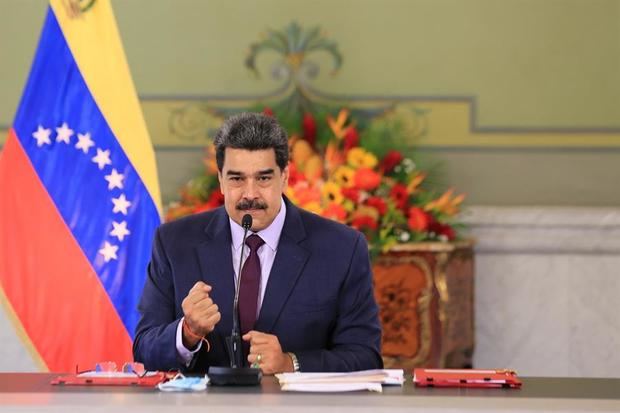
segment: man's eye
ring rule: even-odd
[[[263,181],[263,182],[271,180],[271,176],[261,176],[257,179],[259,179],[259,181]]]
[[[236,176],[231,176],[233,177],[229,177],[229,180],[236,182],[242,181],[240,180],[243,178]]]

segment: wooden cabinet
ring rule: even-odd
[[[375,289],[375,296],[380,308],[380,314],[383,330],[382,352],[386,368],[402,368],[409,370],[414,367],[471,367],[474,347],[474,274],[473,241],[453,243],[417,243],[397,245],[377,257],[373,265]]]

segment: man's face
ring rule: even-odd
[[[275,151],[271,149],[253,151],[242,149],[226,148],[222,171],[218,173],[221,191],[225,199],[225,208],[229,216],[240,225],[245,214],[249,214],[253,217],[252,231],[259,231],[270,225],[280,210],[281,204],[281,196],[287,185],[288,177],[288,167],[281,171],[275,160]]]

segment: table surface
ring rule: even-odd
[[[446,412],[469,411],[508,411],[512,412],[553,411],[587,412],[598,411],[620,411],[620,379],[566,378],[546,378],[538,377],[522,378],[524,386],[520,389],[460,389],[418,388],[413,385],[410,375],[403,387],[385,385],[382,393],[361,392],[349,393],[298,393],[282,392],[274,377],[264,377],[261,386],[251,387],[209,387],[205,392],[187,393],[164,393],[152,388],[100,386],[54,386],[48,383],[59,374],[47,373],[0,373],[0,411],[9,408],[21,411],[65,411],[69,408],[79,407],[82,411],[101,411],[111,409],[115,411],[168,411],[172,408],[182,407],[183,411],[204,411],[213,412],[236,411],[246,408],[254,413],[264,411],[274,412],[295,410],[301,412],[360,411],[439,411]]]

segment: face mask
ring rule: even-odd
[[[186,391],[204,391],[206,388],[209,381],[208,376],[198,377],[186,377],[179,373],[175,378],[166,382],[158,384],[159,390],[164,391],[170,392],[179,391],[183,392]]]

